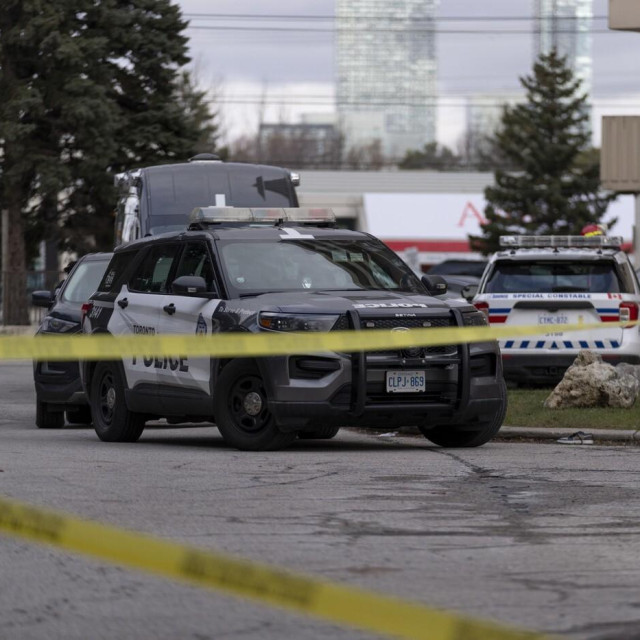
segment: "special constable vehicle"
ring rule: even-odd
[[[461,327],[487,324],[483,314],[461,299],[442,300],[429,294],[446,292],[446,287],[438,277],[418,279],[401,259],[376,238],[364,233],[334,228],[332,214],[329,210],[212,208],[194,210],[190,230],[141,239],[116,249],[102,281],[85,309],[84,332],[126,335],[214,334],[230,332],[267,332],[286,340],[286,332],[388,329],[393,332],[426,327]],[[415,425],[431,442],[450,447],[479,446],[497,434],[506,412],[506,390],[496,341],[482,343],[374,351],[354,354],[330,352],[256,358],[217,359],[206,357],[134,357],[115,362],[83,362],[82,377],[89,396],[96,433],[104,441],[137,441],[147,420],[164,417],[170,422],[212,421],[228,444],[242,450],[281,449],[299,438],[332,438],[341,426],[391,427]]]
[[[501,241],[502,250],[492,255],[473,301],[476,307],[486,314],[491,325],[536,325],[548,329],[543,334],[500,341],[505,377],[509,382],[528,384],[555,384],[560,380],[580,350],[587,349],[598,353],[609,363],[640,363],[640,330],[638,325],[620,326],[612,323],[637,322],[640,302],[640,286],[626,253],[621,249],[622,238],[601,236],[502,236]],[[566,332],[563,326],[580,323],[592,325],[588,330]]]

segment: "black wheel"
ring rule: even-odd
[[[421,427],[421,431],[426,438],[435,444],[445,447],[456,448],[481,446],[493,438],[498,432],[504,420],[507,409],[507,388],[503,379],[500,386],[501,403],[493,418],[489,421],[477,423],[477,428],[461,430],[454,425],[448,425],[438,426],[430,429]]]
[[[238,360],[230,362],[222,371],[215,390],[214,405],[217,426],[225,441],[230,445],[242,450],[273,450],[285,448],[296,439],[296,432],[287,433],[281,432],[268,408],[265,386],[256,365],[247,361]]]
[[[331,439],[335,437],[339,431],[341,427],[331,426],[323,426],[325,427],[320,427],[311,431],[302,431],[297,434],[300,439]]]
[[[94,429],[101,440],[111,442],[134,442],[138,440],[144,429],[144,416],[130,411],[126,408],[124,393],[124,382],[118,365],[114,363],[102,362],[96,366],[91,384],[90,400]]]
[[[36,405],[36,427],[43,429],[61,429],[64,425],[64,415],[63,411],[51,411],[47,403],[37,400]]]
[[[80,424],[89,425],[92,421],[91,410],[89,406],[81,406],[71,409],[66,409],[66,419],[69,424]]]

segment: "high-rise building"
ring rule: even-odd
[[[420,148],[436,139],[436,60],[435,15],[438,0],[337,0],[336,21],[337,43],[337,108],[341,130],[345,137],[346,148],[370,143],[377,139],[381,141],[383,153],[388,157],[400,159],[408,149]]]
[[[534,51],[536,58],[542,53],[548,53],[554,48],[562,55],[567,57],[568,63],[582,83],[582,91],[590,95],[592,86],[591,26],[593,15],[592,0],[535,0],[535,15],[537,23]]]

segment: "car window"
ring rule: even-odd
[[[311,241],[228,242],[221,246],[222,263],[231,286],[239,292],[282,291],[300,291],[310,289],[337,290],[389,289],[425,293],[421,283],[409,268],[400,258],[381,243],[344,240],[317,240]]]
[[[280,170],[271,168],[247,165],[242,171],[229,171],[228,177],[231,188],[231,202],[237,207],[265,206],[272,207],[286,207],[297,206],[296,197],[292,187],[289,175]]]
[[[214,273],[213,266],[206,244],[200,243],[188,243],[181,256],[174,278],[182,276],[199,276],[204,278],[206,282],[208,291],[215,291],[214,282]]]
[[[129,287],[130,290],[146,293],[168,293],[168,281],[170,272],[178,252],[179,244],[162,244],[151,247],[134,273],[130,280]]]
[[[81,303],[87,301],[92,294],[96,291],[101,280],[109,263],[108,256],[103,260],[85,260],[79,264],[70,276],[62,293],[61,297],[63,301]]]
[[[607,293],[627,293],[618,276],[613,262],[574,261],[508,261],[510,262],[496,262],[485,288],[486,293],[549,293],[572,292]]]
[[[104,292],[110,292],[118,289],[121,285],[123,277],[128,266],[136,254],[131,251],[121,251],[113,255],[109,263],[102,279],[97,287],[97,291]]]

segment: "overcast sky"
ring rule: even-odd
[[[255,132],[262,94],[267,96],[265,114],[267,121],[295,120],[304,112],[333,112],[334,41],[332,33],[335,0],[184,0],[176,0],[190,24],[186,34],[190,37],[191,52],[202,85],[216,88],[225,130],[230,138]],[[530,73],[533,59],[532,21],[491,21],[486,19],[533,15],[533,0],[439,0],[439,29],[447,31],[477,31],[473,33],[439,33],[437,41],[439,98],[441,103],[438,113],[438,139],[453,147],[464,127],[464,101],[469,95],[499,91],[518,91],[518,77]],[[593,71],[594,139],[599,145],[601,115],[640,114],[640,34],[607,30],[608,0],[593,0],[592,51]],[[485,33],[492,29],[506,29],[525,33]],[[468,18],[462,21],[445,21],[445,18]],[[469,20],[480,16],[480,21]]]

